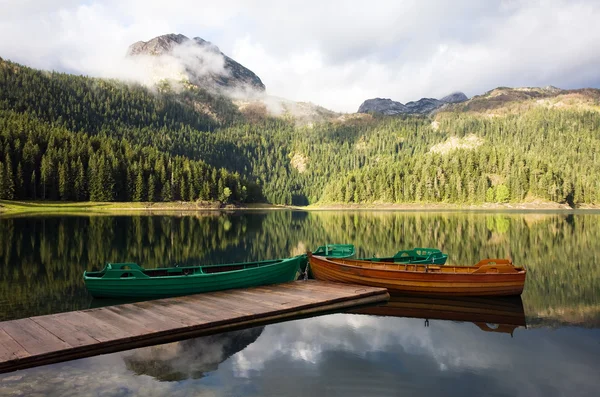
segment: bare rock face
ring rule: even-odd
[[[455,92],[439,100],[434,98],[422,98],[417,101],[412,101],[405,104],[387,99],[377,98],[365,100],[358,109],[358,113],[379,113],[387,115],[404,114],[428,114],[436,110],[449,103],[458,103],[468,100],[468,98],[463,92]]]
[[[414,114],[427,114],[439,108],[445,104],[445,102],[432,98],[422,98],[421,100],[408,102],[405,106],[407,107],[408,111],[407,113]]]
[[[187,80],[191,84],[211,89],[223,89],[247,91],[265,91],[265,87],[260,78],[253,72],[221,52],[217,46],[199,37],[191,39],[181,34],[168,34],[156,37],[146,42],[140,41],[131,45],[128,50],[128,56],[149,59],[154,67],[157,81],[162,79],[173,80]]]
[[[469,99],[464,93],[460,92],[455,92],[442,98],[440,101],[447,103],[458,103],[467,101]]]
[[[363,102],[358,109],[358,113],[379,113],[387,115],[393,115],[403,113],[408,113],[408,110],[406,106],[399,102],[393,101],[391,99],[377,98],[369,99]]]

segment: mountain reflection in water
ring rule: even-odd
[[[123,359],[127,368],[138,375],[149,375],[160,381],[179,381],[187,379],[198,379],[204,377],[205,373],[217,370],[219,365],[228,358],[244,349],[250,344],[256,341],[263,331],[264,327],[253,328],[194,338],[178,342],[137,349],[129,352]]]
[[[0,395],[32,396],[103,395],[183,397],[200,395],[213,396],[387,396],[405,393],[416,396],[446,395],[477,396],[492,394],[498,396],[565,395],[596,396],[598,386],[597,367],[600,354],[600,330],[575,327],[519,329],[511,339],[509,334],[486,332],[469,322],[430,319],[430,327],[424,327],[422,318],[417,318],[341,313],[268,325],[253,331],[254,336],[227,336],[222,340],[216,335],[200,342],[196,340],[105,355],[0,375]],[[260,332],[260,336],[252,344],[250,340]]]

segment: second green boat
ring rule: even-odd
[[[448,255],[443,253],[439,249],[429,248],[412,248],[414,249],[398,251],[393,257],[382,257],[364,258],[360,260],[363,260],[377,262],[387,262],[403,264],[430,264],[443,265],[447,262]]]

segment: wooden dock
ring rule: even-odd
[[[347,285],[308,280],[248,289],[231,290],[118,305],[0,322],[0,373],[53,363],[175,341],[189,338],[340,310],[356,306],[386,301],[390,298],[386,289],[354,285]]]

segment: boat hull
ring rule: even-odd
[[[351,310],[350,313],[359,314],[411,318],[419,318],[431,320],[445,320],[467,322],[472,322],[482,330],[487,332],[512,333],[518,327],[526,327],[526,320],[521,298],[517,297],[490,298],[486,297],[435,297],[400,295],[391,295],[390,300],[384,304]]]
[[[463,273],[436,272],[433,266],[429,266],[430,271],[425,271],[423,265],[419,266],[419,271],[401,271],[402,265],[397,265],[399,270],[388,270],[364,267],[359,265],[367,266],[371,262],[344,260],[333,261],[322,257],[310,256],[309,262],[312,273],[316,279],[335,282],[358,284],[386,288],[393,293],[416,295],[439,296],[512,296],[521,294],[525,284],[526,271],[516,271],[512,273],[487,273],[483,272]],[[416,269],[417,265],[409,265]]]
[[[180,276],[152,277],[137,278],[133,277],[117,278],[83,277],[87,288],[93,298],[123,298],[127,299],[148,298],[156,298],[185,295],[237,288],[246,288],[293,281],[298,278],[299,268],[304,256],[298,256],[267,265],[220,273],[194,274]]]

